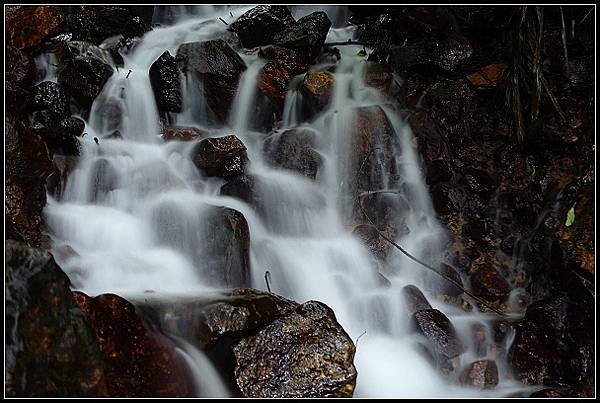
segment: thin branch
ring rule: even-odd
[[[355,45],[370,46],[368,43],[364,42],[351,40],[349,39],[348,41],[344,42],[336,42],[324,43],[323,47],[324,46],[338,46],[351,45]]]
[[[565,72],[568,77],[569,70],[567,46],[566,31],[564,15],[563,11],[562,6],[559,6],[561,16],[562,30],[562,35],[561,33],[562,38],[564,54],[565,62]]]
[[[264,277],[266,285],[268,292],[271,292],[271,290],[269,282],[270,276],[270,272],[267,270],[265,273]]]
[[[358,342],[361,337],[367,333],[366,329],[365,331],[358,336],[356,340],[355,345],[358,346]]]
[[[219,17],[219,20],[226,25],[230,25],[221,17]]]
[[[566,122],[566,117],[559,104],[558,101],[552,92],[546,79],[544,75],[542,74],[541,76],[542,84],[553,104],[555,108],[561,119],[562,123]]]

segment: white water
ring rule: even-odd
[[[358,375],[355,397],[483,396],[483,392],[457,386],[456,380],[446,381],[417,351],[401,295],[403,285],[417,284],[434,307],[443,311],[451,319],[464,343],[471,347],[470,325],[490,319],[481,314],[468,313],[436,300],[428,290],[436,279],[395,250],[383,270],[393,286],[381,288],[369,253],[352,235],[346,220],[354,202],[347,195],[350,163],[350,134],[354,126],[357,108],[381,104],[397,135],[396,164],[400,179],[384,176],[384,189],[409,189],[411,194],[401,193],[408,206],[403,213],[410,233],[396,240],[417,257],[434,264],[440,261],[444,234],[435,217],[412,142],[412,133],[396,113],[390,100],[363,83],[365,61],[356,55],[358,47],[341,46],[342,58],[336,67],[332,103],[326,111],[301,126],[315,133],[315,147],[323,161],[317,181],[312,181],[292,172],[271,168],[265,163],[261,145],[266,134],[250,131],[257,74],[264,62],[254,56],[241,55],[249,66],[241,79],[227,127],[211,130],[214,137],[234,132],[248,146],[249,172],[259,179],[259,191],[269,214],[263,217],[243,201],[218,195],[223,180],[203,177],[193,165],[189,155],[193,144],[174,142],[163,143],[159,136],[159,119],[148,77],[149,66],[167,49],[174,55],[181,44],[220,37],[226,27],[217,18],[225,14],[241,15],[248,7],[227,9],[194,9],[194,17],[187,8],[179,10],[171,20],[179,22],[152,31],[125,57],[125,66],[114,73],[94,103],[82,143],[82,156],[60,200],[49,199],[45,212],[55,248],[68,243],[78,255],[58,262],[72,279],[73,287],[92,295],[108,292],[134,297],[150,289],[157,295],[201,295],[211,290],[203,262],[215,257],[200,247],[208,235],[202,225],[213,206],[226,206],[242,212],[249,224],[251,244],[252,287],[265,290],[264,273],[269,270],[272,291],[297,301],[320,300],[333,308],[340,323],[355,341],[362,333],[355,358]],[[174,123],[207,127],[210,119],[200,92],[190,76],[184,79],[184,112],[168,116]],[[225,388],[200,352],[187,343],[179,350],[198,377],[210,376],[216,386],[207,393],[226,396]],[[283,125],[289,127],[299,124],[298,93],[293,87],[288,95]],[[484,395],[504,396],[522,385],[511,380],[499,357],[500,385]],[[329,41],[348,40],[351,29],[331,29]],[[476,359],[472,349],[460,357],[461,368]],[[106,138],[115,130],[122,132],[123,140]]]

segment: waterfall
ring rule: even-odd
[[[264,273],[270,270],[272,291],[301,303],[314,298],[332,307],[339,322],[355,341],[359,338],[355,360],[358,374],[355,397],[503,396],[521,386],[502,370],[498,387],[484,392],[456,386],[442,377],[417,350],[415,334],[411,332],[400,290],[409,283],[419,287],[434,307],[444,312],[457,328],[460,337],[469,345],[471,325],[490,319],[484,313],[467,313],[436,299],[429,286],[439,280],[397,251],[393,251],[385,274],[392,285],[382,289],[369,252],[352,234],[347,219],[355,205],[350,193],[352,153],[350,136],[360,108],[380,106],[394,133],[394,176],[385,170],[378,178],[381,188],[371,190],[396,192],[395,207],[401,210],[408,231],[395,240],[420,259],[436,264],[441,260],[445,234],[437,222],[413,142],[413,133],[394,108],[393,101],[364,83],[365,59],[356,55],[363,47],[341,46],[341,59],[333,68],[334,86],[330,106],[310,120],[301,121],[299,78],[290,86],[281,131],[299,126],[315,135],[314,149],[322,159],[321,171],[314,182],[294,172],[272,167],[266,160],[261,142],[267,133],[254,132],[254,99],[257,89],[257,77],[265,61],[241,53],[248,66],[240,81],[227,126],[210,129],[213,136],[234,132],[248,147],[249,173],[255,176],[268,214],[261,214],[242,201],[217,194],[223,180],[203,177],[190,160],[191,144],[160,141],[159,117],[148,75],[149,67],[167,49],[173,54],[182,43],[218,38],[227,27],[217,19],[222,14],[238,16],[251,7],[236,7],[225,11],[219,8],[177,10],[158,17],[165,25],[150,32],[124,57],[125,67],[116,70],[95,101],[85,129],[90,135],[82,138],[82,157],[70,176],[64,194],[57,200],[50,197],[44,213],[55,249],[68,243],[78,256],[58,262],[70,277],[74,288],[92,295],[109,292],[132,297],[147,290],[166,295],[201,295],[213,290],[207,278],[197,246],[208,236],[202,227],[213,206],[225,206],[240,211],[249,223],[252,287],[265,290]],[[208,359],[188,340],[181,339],[178,351],[190,366],[204,394],[223,397],[229,394]],[[170,115],[171,122],[207,128],[206,103],[191,75],[183,78],[183,113]],[[349,27],[331,28],[328,40],[345,40],[353,33]],[[459,359],[465,364],[475,356],[470,350]],[[123,139],[108,137],[118,129]]]

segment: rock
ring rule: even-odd
[[[258,79],[258,84],[260,91],[276,105],[282,108],[289,88],[290,81],[293,77],[302,73],[308,69],[308,64],[303,56],[297,52],[293,50],[275,46],[261,48],[259,55],[269,60],[262,69]]]
[[[416,286],[412,285],[408,285],[402,288],[402,293],[406,306],[409,315],[411,316],[415,313],[420,311],[433,309],[429,303],[426,298],[422,293]]]
[[[253,175],[242,174],[232,179],[222,186],[220,190],[220,195],[225,196],[233,197],[241,200],[256,208],[260,208],[261,205],[260,200],[260,195],[256,188],[257,180]]]
[[[498,86],[499,83],[501,83],[505,72],[508,67],[506,64],[491,64],[483,67],[478,71],[468,75],[467,78],[471,84],[475,85],[479,88],[492,88]]]
[[[250,256],[249,252],[250,238],[248,224],[243,214],[233,209],[222,207],[215,207],[206,219],[206,232],[205,244],[199,247],[205,252],[198,255],[203,257],[203,270],[209,284],[216,287],[227,288],[250,287]]]
[[[472,290],[474,294],[488,301],[502,301],[510,291],[510,286],[507,282],[494,267],[487,267],[481,264],[477,270],[472,273],[470,277]]]
[[[180,68],[183,73],[191,73],[202,83],[201,87],[209,107],[222,122],[226,120],[236,93],[239,80],[241,75],[246,69],[245,63],[235,51],[222,39],[201,42],[187,43],[180,46],[176,57],[180,61]]]
[[[166,50],[151,66],[149,72],[150,81],[154,92],[159,111],[164,112],[169,112],[180,113],[182,108],[182,100],[180,75],[176,59]]]
[[[490,389],[495,387],[498,383],[498,369],[494,360],[480,360],[472,363],[461,373],[460,378],[461,384],[466,385],[480,389]]]
[[[528,397],[537,398],[564,398],[583,397],[573,390],[568,388],[562,388],[558,389],[552,388],[546,388],[533,393]]]
[[[301,92],[303,96],[303,106],[308,116],[312,116],[326,109],[330,102],[334,80],[333,75],[325,71],[311,71],[306,74],[301,88]]]
[[[370,224],[359,224],[353,229],[352,234],[358,238],[368,249],[375,258],[381,261],[385,261],[389,253],[391,245],[379,235],[377,228]]]
[[[14,46],[20,49],[29,49],[41,43],[45,38],[57,33],[61,28],[64,21],[64,15],[56,6],[19,6],[17,7],[11,7],[6,10],[5,19],[6,34],[7,44]]]
[[[16,47],[8,45],[6,48],[6,55],[5,53],[6,60],[5,81],[17,85],[24,85],[26,80],[32,73],[33,68],[32,61],[23,51]]]
[[[107,396],[103,363],[94,332],[77,306],[71,294],[68,277],[56,264],[48,252],[28,247],[22,243],[5,240],[5,323],[6,329],[5,352],[5,391],[7,397],[98,397]]]
[[[46,178],[46,189],[48,193],[58,200],[62,195],[66,187],[68,177],[78,164],[78,158],[72,156],[54,155],[52,161],[54,168],[53,172]]]
[[[436,309],[424,309],[414,313],[413,319],[417,329],[428,341],[431,346],[436,353],[446,358],[451,359],[463,353],[466,349],[458,338],[455,328],[447,317],[440,311]]]
[[[87,57],[76,57],[67,61],[58,74],[58,82],[70,91],[77,100],[84,106],[91,106],[92,102],[100,93],[105,84],[113,73],[112,68],[95,58]]]
[[[246,146],[234,135],[217,138],[208,138],[200,141],[194,150],[192,159],[195,165],[200,169],[208,176],[218,176],[227,180],[243,173],[247,162]]]
[[[496,182],[486,171],[470,168],[466,170],[464,176],[464,180],[467,186],[472,192],[480,194],[489,194],[497,188]]]
[[[351,397],[353,393],[357,374],[353,364],[355,349],[353,342],[337,322],[333,311],[324,304],[314,301],[309,301],[263,328],[254,335],[243,339],[234,346],[236,365],[235,374],[237,382],[244,396],[253,397]]]
[[[273,44],[295,50],[299,53],[307,56],[309,61],[314,60],[319,53],[328,33],[331,23],[326,13],[321,11],[317,11],[305,16],[301,18],[290,28],[276,35],[273,39]]]
[[[471,333],[474,347],[474,351],[477,357],[486,357],[487,353],[489,341],[486,339],[488,339],[486,326],[481,323],[474,323],[471,327]],[[494,333],[495,337],[496,336],[502,341],[503,337],[500,337],[503,332],[499,331],[498,334]]]
[[[168,141],[185,141],[200,140],[209,136],[208,132],[199,129],[194,127],[178,126],[173,126],[171,127],[167,127],[162,130],[162,136],[163,140]]]
[[[67,95],[60,84],[49,81],[45,81],[33,87],[30,102],[30,108],[35,111],[40,110],[47,110],[61,117],[65,117],[70,115],[69,106],[69,99]]]
[[[86,41],[99,44],[109,37],[121,35],[126,39],[141,36],[150,29],[150,25],[129,8],[110,6],[94,6],[82,8],[82,11],[69,14],[66,19],[66,30],[72,34],[72,40]]]
[[[450,181],[453,176],[452,170],[449,163],[445,160],[441,159],[437,159],[427,163],[427,171],[425,179],[428,185],[434,185],[438,183]]]
[[[389,65],[375,62],[368,61],[367,64],[364,80],[366,85],[373,87],[384,93],[389,91],[393,78],[392,73]]]
[[[233,23],[229,25],[228,30],[237,33],[241,43],[246,48],[251,48],[259,46],[271,44],[275,35],[276,34],[290,27],[294,24],[294,20],[287,6],[283,5],[260,5],[255,7],[243,14]]]
[[[443,216],[451,214],[451,213],[461,211],[465,202],[466,196],[463,190],[445,183],[438,183],[431,189],[432,201],[435,209],[438,214]]]
[[[526,384],[560,384],[578,388],[594,385],[594,316],[593,312],[594,302],[593,297],[587,291],[581,290],[575,296],[578,300],[560,293],[536,302],[529,306],[522,320],[517,323],[515,337],[508,354],[509,361],[512,365],[518,378]]]
[[[24,89],[20,86],[14,83],[9,81],[5,81],[5,93],[6,111],[12,114],[19,115],[24,114],[26,107],[26,103],[23,102],[24,99],[28,99],[30,95],[28,91]]]
[[[444,279],[439,278],[436,282],[432,289],[432,291],[438,294],[448,295],[453,296],[457,296],[461,294],[462,290],[450,282]],[[439,272],[445,276],[453,280],[462,286],[463,284],[460,274],[453,267],[443,263],[441,263],[439,267]]]
[[[276,167],[294,171],[314,180],[318,173],[321,163],[321,158],[318,152],[314,150],[316,140],[315,133],[309,130],[299,129],[292,129],[279,133],[273,134],[265,140],[264,147],[267,162]]]
[[[114,294],[102,294],[92,298],[81,292],[74,292],[73,294],[78,304],[95,331],[103,358],[108,391],[111,397],[189,397],[194,393],[191,375],[187,366],[181,357],[175,351],[175,346],[171,340],[159,334],[152,333],[143,324],[137,315],[134,306],[126,300]]]
[[[40,246],[41,240],[40,226],[42,221],[42,211],[46,202],[45,179],[54,170],[46,146],[40,137],[28,131],[21,122],[8,113],[5,120],[5,147],[6,152],[5,185],[6,196],[5,215],[8,224],[12,227],[12,231],[28,244],[35,247]]]

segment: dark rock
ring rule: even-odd
[[[441,159],[437,159],[427,163],[426,181],[428,185],[434,185],[441,182],[446,182],[452,179],[453,175],[452,170],[449,163],[445,160]]]
[[[433,287],[433,291],[439,294],[454,296],[459,296],[463,291],[455,285],[448,281],[440,278],[437,281]],[[462,286],[463,284],[460,274],[453,267],[443,263],[441,263],[439,268],[439,272],[446,277],[449,278]]]
[[[294,24],[294,20],[287,6],[283,5],[260,5],[255,7],[243,14],[233,23],[229,25],[228,30],[237,33],[241,43],[246,48],[251,48],[263,45],[271,44],[275,35],[280,32],[290,27]]]
[[[80,308],[95,330],[104,362],[107,385],[110,397],[189,397],[194,393],[188,367],[175,350],[175,346],[171,340],[159,334],[154,334],[145,327],[137,315],[134,306],[126,300],[114,294],[102,294],[92,298],[81,292],[74,292],[73,294]]]
[[[276,105],[282,108],[289,88],[290,81],[293,77],[306,71],[309,65],[301,54],[293,50],[275,46],[261,48],[259,55],[269,60],[265,65],[258,78],[258,84],[260,91]]]
[[[243,174],[247,161],[246,147],[236,136],[232,135],[218,138],[208,138],[201,141],[194,150],[192,159],[195,165],[200,169],[208,176],[218,176],[227,179]]]
[[[498,369],[494,360],[480,360],[472,363],[461,373],[460,378],[461,384],[466,385],[480,389],[490,389],[495,387],[498,383]]]
[[[373,87],[377,89],[382,92],[386,93],[390,88],[393,78],[391,70],[387,64],[372,62],[368,61],[367,64],[364,80],[366,85]]]
[[[49,253],[28,247],[8,239],[5,243],[5,323],[6,329],[5,352],[5,390],[7,397],[101,397],[107,395],[102,358],[93,330],[87,322],[72,297],[67,276],[56,264]]]
[[[69,115],[69,100],[67,95],[60,84],[49,81],[45,81],[33,87],[30,102],[30,107],[32,111],[47,110],[61,117],[65,117]]]
[[[488,345],[488,338],[487,333],[486,326],[481,323],[476,323],[471,326],[471,333],[474,347],[474,351],[477,357],[484,357],[487,355]],[[502,340],[502,338],[499,339]]]
[[[325,71],[311,71],[306,74],[301,88],[301,92],[303,96],[303,106],[308,116],[313,116],[326,109],[330,102],[334,81],[333,75]]]
[[[530,397],[535,398],[564,398],[583,397],[579,393],[569,388],[546,388],[541,390],[540,390],[531,394]]]
[[[25,90],[20,86],[10,81],[5,81],[5,95],[6,111],[12,114],[18,115],[23,114],[26,110],[26,103],[22,100],[28,99],[30,95],[29,91]]]
[[[256,188],[256,183],[257,179],[252,175],[243,174],[232,179],[222,186],[220,190],[220,195],[233,197],[241,200],[255,207],[260,207],[260,196]]]
[[[97,95],[99,95],[105,84],[113,73],[112,68],[95,58],[87,57],[76,57],[66,62],[58,74],[58,82],[70,91],[77,100],[84,106],[90,106]]]
[[[236,364],[235,375],[241,391],[247,397],[352,397],[357,375],[353,363],[355,347],[353,342],[337,322],[333,311],[321,302],[309,301],[263,328],[254,335],[243,339],[234,346]]]
[[[321,160],[319,153],[314,150],[316,140],[315,133],[309,130],[295,129],[291,129],[281,133],[277,133],[272,135],[265,140],[264,147],[267,161],[273,166],[294,171],[311,179],[315,179],[320,168]]]
[[[415,312],[413,319],[418,331],[426,338],[433,349],[436,353],[446,358],[453,358],[463,353],[466,349],[458,338],[455,328],[447,317],[440,311],[436,309],[426,309]]]
[[[28,49],[40,44],[42,40],[56,33],[60,30],[64,20],[64,15],[56,6],[19,6],[17,7],[11,7],[6,10],[5,18],[6,36],[7,44],[14,46],[20,49]]]
[[[193,127],[177,126],[163,128],[162,135],[163,140],[168,141],[185,141],[200,140],[208,137],[208,133],[197,128]]]
[[[54,170],[46,146],[40,137],[28,131],[22,123],[9,114],[5,120],[5,147],[6,154],[5,185],[6,197],[5,212],[7,223],[11,225],[13,231],[19,234],[20,238],[31,246],[39,246],[41,241],[40,227],[42,220],[42,210],[46,202],[45,179]]]
[[[431,190],[433,204],[436,211],[439,215],[447,215],[452,213],[461,211],[465,202],[466,196],[463,190],[445,183],[437,183]]]
[[[313,61],[320,52],[330,27],[331,22],[325,12],[317,11],[305,16],[301,18],[290,28],[276,35],[273,39],[273,44],[295,50],[299,53],[307,56],[308,60]]]
[[[424,310],[428,310],[433,309],[429,303],[426,298],[422,293],[416,286],[412,285],[408,285],[402,288],[402,293],[408,313],[411,317],[415,313]]]
[[[206,237],[205,244],[199,247],[204,253],[198,254],[203,258],[204,273],[209,283],[216,287],[227,288],[250,287],[250,237],[248,224],[243,214],[235,210],[223,207],[215,207],[206,219]]]
[[[69,14],[66,19],[66,30],[72,34],[74,40],[88,41],[97,44],[112,36],[121,35],[125,38],[131,38],[141,36],[150,29],[150,25],[128,8],[111,6],[93,6],[84,8],[79,12]]]
[[[52,161],[54,168],[53,172],[46,178],[46,191],[52,196],[57,199],[62,195],[66,187],[68,177],[77,165],[78,159],[72,156],[54,155]]]
[[[181,112],[182,104],[181,83],[179,69],[175,58],[166,50],[151,66],[149,72],[150,81],[154,92],[159,111],[164,112],[173,112],[177,113]]]
[[[72,137],[81,137],[85,129],[85,122],[79,118],[72,116],[61,121],[60,126],[63,131]]]
[[[98,202],[104,200],[109,194],[113,190],[117,189],[119,181],[117,172],[108,159],[103,157],[98,157],[93,163],[91,170],[89,188],[88,199],[89,202]]]
[[[370,224],[359,224],[353,229],[352,234],[358,238],[368,249],[375,258],[384,262],[389,253],[391,245],[386,240],[382,238],[377,230],[377,228]]]
[[[30,58],[22,51],[18,48],[9,45],[5,47],[7,53],[5,54],[6,60],[5,81],[18,85],[24,85],[26,80],[32,73],[33,64]]]
[[[476,193],[489,193],[493,191],[496,187],[496,183],[492,177],[485,171],[479,170],[473,168],[469,168],[464,175],[464,180],[468,188],[472,191]]]
[[[210,41],[182,44],[178,50],[177,59],[181,60],[180,69],[185,73],[191,73],[202,83],[201,88],[206,98],[208,106],[222,122],[226,120],[236,93],[239,80],[242,73],[246,70],[246,66],[241,57],[223,40],[219,39]]]
[[[489,301],[503,300],[510,291],[510,287],[507,282],[494,267],[487,267],[481,264],[478,269],[473,273],[471,275],[471,287],[474,294]]]

